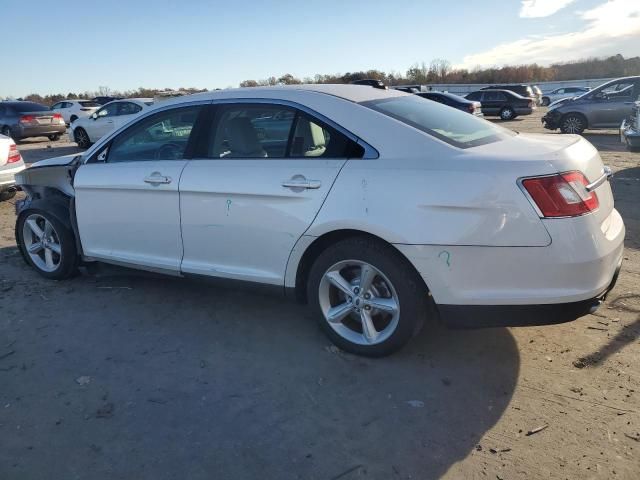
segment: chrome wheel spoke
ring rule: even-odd
[[[371,286],[376,275],[375,270],[371,266],[367,264],[363,264],[361,268],[360,281],[360,289],[364,292],[368,292]]]
[[[353,304],[346,302],[345,303],[332,307],[328,310],[326,316],[327,320],[331,323],[341,323],[342,319],[353,311]]]
[[[47,248],[46,250],[45,248],[45,263],[48,269],[53,269],[55,268],[55,264],[53,260],[53,255],[51,250]]]
[[[326,272],[325,276],[330,283],[335,287],[342,291],[345,295],[349,296],[354,295],[352,291],[351,286],[338,271],[331,271],[327,273]]]
[[[44,234],[46,238],[50,238],[53,229],[51,223],[47,221],[45,221],[44,232]]]
[[[34,235],[40,240],[42,239],[44,233],[41,228],[37,225],[37,223],[35,219],[28,219],[26,222],[29,227],[29,228]]]
[[[61,248],[60,244],[51,242],[53,243],[51,243],[48,244],[48,248],[53,252],[59,255],[61,255]]]
[[[393,298],[373,297],[365,303],[373,309],[384,312],[393,314],[397,312],[398,306],[396,300]]]
[[[27,248],[27,249],[29,253],[34,254],[35,254],[41,251],[43,248],[42,244],[40,242],[36,242],[32,244]]]
[[[362,324],[363,335],[367,341],[367,342],[371,343],[375,342],[379,334],[374,325],[373,321],[369,312],[363,309],[360,313],[361,322]]]

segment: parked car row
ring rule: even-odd
[[[13,139],[7,136],[0,134],[0,201],[8,199],[15,195],[15,175],[25,169],[25,165],[21,156]]]

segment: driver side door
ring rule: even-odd
[[[141,119],[130,126],[97,151],[77,171],[74,180],[78,229],[84,254],[103,261],[170,273],[178,272],[183,250],[180,229],[179,181],[187,162],[186,155],[190,148],[191,135],[203,106],[198,104],[167,109]]]
[[[592,97],[593,104],[591,107],[592,115],[591,126],[598,128],[618,128],[624,118],[628,117],[631,113],[633,104],[633,100],[637,98],[640,85],[631,80],[625,80],[608,86],[597,92]],[[598,93],[605,94],[604,98],[598,98]]]

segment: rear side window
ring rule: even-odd
[[[416,96],[405,96],[362,102],[361,104],[424,132],[458,148],[468,148],[496,142],[516,135],[511,131],[457,109],[450,108],[433,102],[426,102]]]
[[[362,148],[336,130],[309,116],[291,107],[265,104],[219,105],[210,131],[206,157],[211,158],[311,158],[315,157],[330,158],[358,157],[363,155]]]
[[[137,122],[115,138],[109,149],[107,163],[158,160],[178,160],[183,158],[193,128],[202,107],[198,106],[192,106],[163,111]]]
[[[18,112],[29,112],[46,111],[50,108],[40,104],[31,102],[22,102],[13,106],[14,110]]]
[[[122,102],[120,103],[119,104],[118,111],[118,115],[128,115],[135,114],[141,111],[142,107],[139,105],[135,104],[131,102]]]
[[[78,103],[83,107],[100,107],[100,104],[96,102],[92,101],[79,101]]]
[[[492,91],[488,91],[484,93],[484,95],[483,100],[488,101],[506,101],[507,99],[506,95],[502,92]]]

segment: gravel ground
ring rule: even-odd
[[[342,353],[327,343],[305,307],[274,297],[213,287],[207,284],[109,269],[63,282],[44,281],[25,265],[15,247],[13,201],[0,204],[0,478],[4,480],[49,479],[208,479],[212,478],[309,479],[593,479],[637,479],[640,471],[640,154],[625,152],[614,131],[586,135],[617,173],[613,182],[616,204],[627,224],[625,260],[618,284],[601,310],[566,325],[461,331],[427,328],[409,346],[394,356],[374,361]],[[33,140],[18,146],[27,162],[79,151],[72,143]],[[535,115],[503,124],[522,132],[541,132],[541,108]]]

